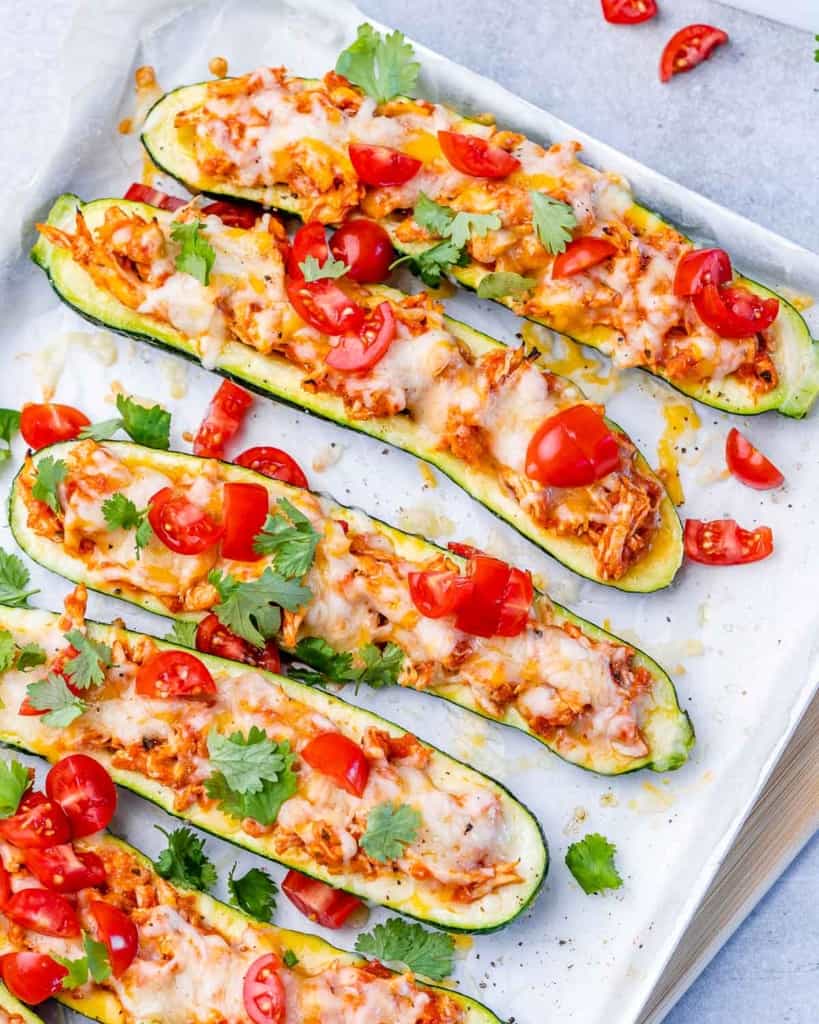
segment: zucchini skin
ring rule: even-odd
[[[351,421],[337,396],[306,393],[301,387],[300,372],[282,358],[262,355],[239,343],[227,344],[214,370],[266,397],[275,397],[278,401],[406,451],[435,466],[498,517],[571,570],[598,583],[628,592],[649,593],[670,585],[683,561],[682,527],[678,515],[664,488],[657,533],[648,551],[617,580],[601,580],[590,546],[575,538],[562,536],[537,524],[499,484],[495,474],[470,467],[449,453],[423,445],[422,436],[407,416]],[[182,356],[202,365],[192,343],[168,325],[162,325],[123,306],[100,291],[83,271],[70,278],[75,266],[71,258],[41,237],[32,250],[32,260],[44,270],[58,297],[90,322]],[[54,201],[48,223],[64,224],[81,206],[84,212],[102,209],[108,202],[140,212],[158,212],[152,207],[123,200],[98,200],[84,205],[76,196],[65,194]],[[474,351],[486,351],[503,343],[448,317],[447,328]],[[661,484],[642,456],[638,455],[640,469]],[[583,393],[573,383],[579,400]]]
[[[452,686],[422,691],[475,712],[485,719],[523,731],[568,762],[600,775],[621,775],[645,768],[665,772],[681,767],[686,761],[695,739],[693,727],[687,713],[680,708],[674,684],[661,666],[639,649],[634,648],[639,663],[648,669],[654,680],[653,692],[658,699],[657,740],[646,757],[625,765],[608,765],[593,757],[585,761],[567,757],[551,742],[534,732],[522,716],[510,709],[502,719],[490,715],[472,699],[468,687]],[[201,618],[194,613],[173,615],[158,599],[97,586],[79,566],[79,561],[63,555],[59,546],[56,560],[50,557],[49,547],[28,528],[26,507],[18,492],[19,473],[12,485],[9,501],[9,524],[19,546],[37,563],[76,583],[83,583],[93,590],[128,601],[157,614],[182,620]],[[369,515],[369,520],[378,531],[384,533],[399,547],[410,548],[415,556],[427,558],[443,553],[452,558],[451,553],[422,537],[399,530]],[[261,482],[272,493],[296,498],[300,489],[260,475],[251,470],[224,462],[223,466],[230,470],[230,479]],[[551,601],[557,620],[572,622],[589,636],[622,643],[619,638]],[[152,452],[157,462],[176,461],[192,463],[200,462],[199,457],[181,452]],[[75,443],[68,441],[40,449],[34,456],[35,460],[49,454],[58,458]],[[153,451],[125,441],[107,441],[106,446],[134,451]],[[328,498],[338,510],[350,512],[357,511]],[[551,600],[536,592],[536,600]]]
[[[23,1022],[23,1024],[45,1024],[42,1018],[35,1014],[32,1008],[18,1000],[6,987],[1,981],[0,983],[0,1009],[4,1010],[11,1016],[19,1017]]]

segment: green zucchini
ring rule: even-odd
[[[236,380],[262,394],[276,398],[345,427],[368,434],[435,465],[483,505],[577,574],[630,592],[651,592],[670,585],[681,563],[683,554],[681,525],[671,499],[665,493],[660,507],[660,523],[649,550],[616,581],[600,579],[592,547],[581,539],[543,528],[529,515],[491,469],[482,470],[429,444],[424,433],[409,416],[399,415],[386,418],[350,419],[339,396],[321,392],[312,393],[302,388],[303,370],[280,356],[262,354],[239,341],[230,341],[224,345],[213,368],[223,375]],[[34,260],[46,273],[57,295],[86,319],[121,333],[173,351],[195,361],[200,360],[192,341],[169,325],[128,308],[98,286],[67,250],[58,248],[41,236],[31,253]],[[77,210],[81,210],[90,228],[99,225],[111,204],[146,215],[173,218],[171,213],[123,200],[101,199],[83,205],[75,195],[60,195],[50,211],[48,223],[56,227],[72,228]],[[454,335],[477,356],[502,344],[458,321],[447,318],[447,325]],[[642,472],[656,478],[641,455],[638,462]]]
[[[661,371],[647,371],[666,380],[681,392],[703,403],[729,412],[750,415],[774,409],[789,417],[800,418],[806,414],[819,394],[819,343],[812,340],[808,326],[796,308],[781,295],[750,279],[738,277],[737,282],[765,298],[775,296],[780,302],[780,314],[771,332],[776,346],[772,354],[779,378],[778,387],[761,396],[754,395],[752,389],[734,376],[704,383],[671,380]],[[286,186],[240,187],[203,176],[175,124],[176,114],[202,104],[209,83],[203,82],[178,88],[159,99],[150,112],[144,126],[142,141],[151,159],[159,168],[179,181],[192,192],[203,192],[249,200],[300,216],[300,200]],[[536,320],[550,328],[566,334],[581,343],[605,351],[615,332],[600,328],[578,331],[553,320]],[[470,289],[475,289],[489,270],[479,264],[472,263],[462,267],[451,267],[452,279]],[[632,201],[627,216],[644,227],[665,223],[659,215]],[[385,226],[391,232],[396,249],[411,256],[429,247],[429,242],[405,244],[394,233],[395,224],[386,219]],[[516,312],[515,299],[497,300]]]
[[[526,732],[572,763],[601,774],[619,774],[645,767],[664,772],[682,766],[694,741],[694,733],[687,714],[680,709],[674,687],[667,673],[644,652],[636,651],[636,662],[652,676],[651,697],[639,724],[650,752],[643,758],[628,757],[611,751],[600,752],[577,736],[570,752],[533,731],[523,716],[510,703],[502,718],[492,719]],[[136,588],[131,589],[105,582],[90,572],[83,561],[67,553],[59,543],[34,532],[28,524],[28,513],[18,475],[11,490],[9,517],[11,529],[20,547],[36,562],[68,579],[130,602],[162,615],[173,615],[160,600]],[[353,525],[357,519],[366,523],[366,529],[384,534],[401,557],[423,564],[441,553],[441,549],[420,537],[405,533],[323,496],[318,496],[327,515],[339,514]],[[107,447],[138,455],[140,463],[165,471],[186,464],[197,466],[202,460],[193,455],[142,448],[129,442],[105,442]],[[298,503],[299,489],[233,464],[222,463],[224,479],[259,482],[276,498],[287,496]],[[570,623],[590,638],[622,644],[617,638],[549,600],[546,595],[536,593],[536,601],[547,603],[557,624]],[[455,681],[422,691],[448,700],[488,718],[492,715],[479,705],[468,683]],[[60,459],[76,442],[63,442],[32,454],[35,463],[45,455]],[[175,616],[180,619],[199,619],[204,613],[180,613]]]
[[[43,1019],[35,1014],[32,1009],[15,998],[4,985],[0,983],[0,1024],[44,1024]]]

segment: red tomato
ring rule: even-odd
[[[457,133],[449,131],[438,131],[438,139],[442,150],[448,162],[457,170],[465,174],[485,178],[500,178],[512,173],[520,166],[520,161],[500,147],[491,144],[479,136]]]
[[[188,200],[173,196],[161,191],[139,183],[132,183],[125,194],[124,199],[149,204],[172,212],[187,204]]]
[[[730,281],[733,273],[730,258],[724,250],[716,248],[695,250],[687,253],[678,262],[674,280],[674,293],[679,296],[691,296],[699,292],[706,284],[719,285]]]
[[[317,221],[312,221],[303,225],[296,233],[293,239],[288,259],[287,270],[288,277],[303,278],[301,264],[311,255],[321,266],[326,262],[329,252],[324,225]]]
[[[660,65],[660,78],[662,82],[667,82],[676,74],[689,71],[708,58],[717,47],[727,42],[729,37],[723,30],[703,24],[693,24],[683,28],[673,35],[666,45],[662,53]]]
[[[11,884],[9,874],[0,857],[0,911],[7,902],[11,895]]]
[[[467,597],[457,605],[455,624],[457,628],[474,636],[489,637],[495,634],[498,626],[501,608],[510,575],[510,567],[506,562],[481,554],[470,559],[467,578],[472,583]]]
[[[448,550],[461,557],[468,559],[472,558],[485,553],[472,545],[459,542],[449,542],[447,545]]]
[[[68,969],[47,955],[35,952],[12,952],[0,957],[0,973],[6,986],[15,997],[28,1004],[34,1005],[44,1001],[61,990],[63,981],[68,973]]]
[[[26,866],[45,888],[61,893],[76,893],[82,889],[103,886],[106,881],[106,873],[103,861],[98,855],[90,851],[78,851],[69,843],[42,851],[36,850],[29,851],[25,857]]]
[[[613,24],[635,24],[647,21],[656,16],[658,10],[656,0],[602,0],[602,7],[605,20]]]
[[[279,480],[297,487],[307,488],[308,484],[307,478],[301,468],[290,455],[281,449],[269,446],[257,446],[246,450],[233,460],[236,464],[253,470],[271,478]]]
[[[368,185],[375,187],[385,187],[402,185],[414,177],[422,166],[422,161],[390,147],[352,143],[348,147],[350,159],[359,179]]]
[[[300,912],[321,926],[333,929],[341,927],[353,911],[363,905],[358,898],[294,870],[289,870],[282,884],[282,890]]]
[[[731,428],[726,440],[726,462],[731,473],[745,485],[760,490],[772,489],[781,485],[784,481],[784,474],[735,428]]]
[[[341,787],[353,795],[359,797],[363,794],[369,775],[369,763],[363,751],[359,745],[339,732],[328,731],[317,736],[309,742],[301,752],[301,757],[314,769],[331,778]]]
[[[349,331],[356,332],[364,320],[364,310],[352,299],[330,278],[321,278],[314,282],[307,283],[300,277],[287,277],[286,286],[288,298],[301,319],[321,333],[333,336]]]
[[[161,651],[153,655],[139,667],[136,677],[136,692],[141,696],[158,699],[181,698],[209,698],[217,693],[216,685],[209,671],[202,661],[186,651],[173,649]]]
[[[22,408],[20,422],[20,430],[24,439],[32,449],[37,450],[51,444],[76,438],[83,428],[89,425],[90,421],[86,415],[72,406],[48,403],[39,404],[27,403]]]
[[[12,921],[24,928],[33,930],[41,934],[59,937],[70,937],[79,936],[81,932],[80,923],[74,908],[66,897],[58,893],[39,888],[26,888],[13,894],[3,909],[3,913]]]
[[[767,558],[773,551],[773,538],[771,529],[765,525],[749,531],[742,528],[732,519],[709,521],[687,519],[684,530],[684,543],[686,555],[692,560],[706,565],[729,565],[749,563]]]
[[[194,455],[220,459],[224,457],[225,444],[232,439],[239,430],[253,401],[252,397],[248,392],[225,379],[221,384],[208,406],[205,416],[197,431],[193,446]]]
[[[334,234],[330,243],[330,250],[335,258],[344,262],[348,267],[347,276],[359,283],[371,283],[380,282],[388,278],[390,266],[395,256],[391,241],[385,229],[375,222],[365,218],[354,218],[345,222]]]
[[[764,299],[741,287],[718,286],[707,283],[692,299],[695,308],[701,320],[723,338],[741,338],[751,336],[770,327],[777,317],[779,310],[779,302],[776,298]]]
[[[164,545],[174,552],[185,555],[198,554],[214,546],[223,534],[223,526],[215,522],[199,507],[182,495],[174,496],[172,487],[165,487],[155,494],[149,502],[148,518],[153,531]]]
[[[224,533],[221,544],[221,553],[224,558],[247,562],[255,562],[263,556],[255,551],[253,545],[254,539],[261,530],[266,520],[269,508],[269,494],[262,484],[243,482],[226,482],[223,487],[224,513]]]
[[[408,576],[410,595],[417,609],[426,617],[439,618],[453,613],[468,590],[465,579],[453,570],[411,572]]]
[[[263,648],[257,648],[228,630],[219,620],[215,614],[211,613],[200,622],[196,634],[196,646],[199,651],[228,659],[253,665],[274,673],[280,673],[281,665],[278,649],[274,640],[268,640]]]
[[[390,303],[385,301],[379,304],[367,319],[358,333],[346,333],[336,346],[332,347],[326,357],[325,362],[334,369],[344,372],[363,372],[372,368],[385,356],[395,337],[396,328],[394,315]]]
[[[88,908],[96,924],[98,932],[98,940],[103,942],[107,948],[113,974],[118,977],[126,970],[136,956],[138,949],[138,934],[136,926],[128,916],[117,908],[103,901],[92,901]]]
[[[511,568],[509,576],[500,607],[498,624],[495,630],[495,635],[510,637],[519,635],[526,626],[534,594],[534,590],[531,575],[528,571],[523,571],[516,568]]]
[[[251,964],[245,976],[243,986],[243,999],[246,1012],[254,1024],[283,1024],[286,1013],[286,992],[278,973],[283,964],[275,953],[268,953],[259,958]]]
[[[615,436],[606,424],[602,416],[589,406],[577,405],[561,411],[543,422],[529,442],[526,459],[526,475],[547,486],[562,487],[586,486],[614,471],[620,465],[620,452]]]
[[[46,779],[46,790],[48,797],[58,803],[69,819],[74,839],[86,836],[107,827],[114,815],[117,804],[116,790],[110,775],[104,766],[92,757],[82,754],[74,754],[61,759],[50,770]]]
[[[71,840],[71,829],[68,817],[58,803],[39,792],[29,792],[22,799],[17,811],[14,815],[0,821],[0,837],[18,847],[28,849],[44,849],[67,843]]]
[[[574,240],[568,244],[565,250],[556,257],[553,265],[552,276],[558,278],[573,276],[605,261],[617,252],[617,248],[610,240],[594,236],[585,236]]]
[[[216,215],[225,226],[246,229],[250,229],[254,227],[258,218],[262,215],[262,209],[254,204],[220,200],[203,207],[201,211],[203,215]]]

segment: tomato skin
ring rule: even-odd
[[[68,975],[68,969],[45,954],[25,951],[8,953],[0,957],[0,972],[6,986],[13,995],[24,1003],[35,1005],[42,1002],[61,990],[64,977]]]
[[[149,204],[172,212],[186,205],[188,201],[179,197],[172,196],[164,192],[137,182],[130,185],[123,198],[127,200]]]
[[[667,83],[674,75],[689,71],[708,58],[717,47],[727,42],[729,37],[723,30],[704,24],[692,24],[681,29],[670,38],[662,53],[660,64],[660,80]]]
[[[495,635],[507,637],[518,636],[524,629],[528,621],[530,609],[534,595],[534,591],[531,573],[512,567],[510,572],[500,605],[498,625],[495,630]]]
[[[246,972],[243,984],[243,1000],[246,1011],[253,1024],[283,1024],[286,1013],[286,991],[278,973],[283,965],[279,957],[274,953],[269,953],[262,956],[252,963]]]
[[[221,553],[224,558],[246,562],[257,562],[263,555],[255,551],[253,545],[254,539],[261,530],[266,520],[269,508],[269,496],[265,486],[250,482],[226,482],[223,487],[224,519],[224,532],[221,543]]]
[[[687,253],[680,259],[676,269],[673,288],[675,295],[683,297],[692,296],[700,292],[707,284],[720,285],[730,281],[733,275],[730,258],[724,250],[716,248],[695,250]]]
[[[56,892],[38,888],[26,888],[13,894],[3,909],[3,913],[12,921],[24,928],[30,929],[42,934],[58,937],[72,937],[79,936],[81,932],[80,923],[73,906],[66,897]]]
[[[222,536],[223,526],[215,522],[205,512],[182,495],[174,495],[173,487],[165,487],[155,494],[149,502],[148,517],[152,529],[161,542],[171,550],[179,554],[190,555],[198,554],[214,546]]]
[[[361,217],[346,220],[334,234],[330,242],[330,251],[335,258],[344,262],[348,267],[347,276],[359,283],[374,283],[384,281],[389,275],[390,265],[396,256],[389,236],[383,227],[374,221]]]
[[[299,911],[311,920],[324,927],[335,929],[341,927],[353,911],[363,904],[358,898],[292,869],[287,874],[282,884],[282,890]]]
[[[301,276],[286,278],[286,289],[290,303],[303,321],[323,334],[334,336],[350,331],[355,332],[364,320],[364,310],[353,300],[331,279],[324,278],[308,283]]]
[[[416,607],[426,618],[440,618],[453,613],[463,596],[465,579],[453,570],[442,570],[438,571],[417,571],[408,574],[410,595]]]
[[[784,474],[768,459],[736,428],[731,428],[726,439],[726,462],[729,470],[738,480],[747,486],[759,490],[773,489],[780,486],[784,481]]]
[[[270,446],[257,446],[246,450],[233,460],[236,464],[253,470],[271,478],[279,480],[297,487],[308,488],[308,482],[304,473],[296,461],[284,450]]]
[[[656,0],[602,0],[602,9],[605,20],[612,24],[638,24],[652,19],[658,12]]]
[[[342,788],[354,796],[361,797],[368,781],[370,769],[366,755],[359,745],[339,732],[328,731],[320,734],[310,741],[301,751],[301,757],[314,769],[331,778]]]
[[[594,236],[585,236],[573,240],[569,243],[564,251],[557,256],[553,264],[552,273],[553,278],[563,278],[573,276],[593,267],[615,255],[618,251],[616,245],[607,239]]]
[[[303,274],[300,266],[310,255],[321,265],[328,259],[329,249],[324,225],[317,221],[311,221],[299,228],[292,241],[292,246],[288,257],[287,268],[288,277],[303,278]]]
[[[203,457],[223,459],[226,443],[232,439],[241,427],[253,400],[250,394],[230,381],[226,380],[221,383],[219,388],[211,400],[195,437],[193,447],[194,454]]]
[[[20,425],[20,432],[30,448],[37,450],[57,442],[75,439],[83,428],[90,424],[88,417],[79,410],[71,406],[53,403],[26,403],[21,410]]]
[[[697,314],[704,323],[722,337],[729,338],[740,338],[752,336],[770,327],[778,315],[780,303],[775,298],[763,299],[743,287],[718,286],[707,283],[692,299]]]
[[[501,605],[510,573],[509,564],[486,555],[477,555],[469,562],[467,579],[472,583],[468,598],[460,602],[456,610],[455,626],[459,629],[474,636],[489,637],[495,634],[499,619]]]
[[[385,187],[402,185],[413,178],[421,168],[422,161],[398,150],[385,146],[351,143],[348,147],[349,156],[359,180],[372,187]]]
[[[210,613],[199,624],[196,635],[196,648],[201,652],[252,665],[277,674],[282,670],[278,649],[274,640],[268,640],[263,648],[255,647],[223,626],[215,614]]]
[[[39,792],[28,792],[22,799],[17,811],[14,815],[0,821],[0,837],[15,846],[25,849],[45,849],[67,843],[71,840],[71,829],[69,819],[58,803]]]
[[[396,328],[394,315],[390,303],[385,301],[379,304],[366,321],[359,332],[345,334],[337,345],[331,348],[325,359],[326,364],[336,370],[344,372],[363,372],[372,368],[386,355],[395,337]]]
[[[25,857],[26,867],[46,888],[59,893],[75,893],[86,888],[95,888],[104,885],[107,877],[104,864],[100,857],[91,851],[77,851],[70,843],[60,846],[56,846],[44,851],[34,850],[28,852]]]
[[[96,924],[98,931],[98,940],[104,943],[108,951],[113,975],[118,977],[128,968],[137,955],[139,943],[137,928],[131,919],[119,909],[103,901],[90,902],[88,909]]]
[[[490,143],[478,136],[447,131],[438,131],[438,140],[447,160],[456,170],[468,175],[485,178],[500,178],[509,175],[521,165],[519,160],[501,148]]]
[[[141,696],[154,699],[171,699],[184,698],[207,699],[217,694],[217,687],[210,672],[202,661],[189,652],[175,649],[157,652],[139,666],[136,677],[136,692]]]
[[[528,446],[526,458],[526,475],[547,486],[562,487],[586,486],[616,470],[620,464],[620,452],[615,436],[606,424],[602,416],[589,406],[577,405],[563,410],[545,420],[533,436]]]
[[[73,838],[80,838],[94,833],[106,827],[111,821],[116,810],[117,800],[116,788],[110,775],[104,766],[93,758],[84,754],[74,754],[61,759],[49,770],[46,780],[46,794],[60,806],[70,821]]]
[[[684,530],[684,544],[686,555],[690,560],[707,565],[738,565],[763,560],[773,553],[773,536],[770,527],[762,526],[750,531],[742,528],[732,519],[709,521],[687,519]]]
[[[212,203],[202,208],[201,213],[206,216],[211,215],[217,216],[225,226],[239,228],[247,230],[252,229],[263,212],[257,204],[220,200]]]

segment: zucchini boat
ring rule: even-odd
[[[224,226],[217,216],[202,216],[193,208],[174,213],[126,200],[99,200],[86,204],[67,194],[56,201],[32,254],[61,298],[89,320],[180,353],[264,393],[397,446],[437,466],[499,517],[580,575],[630,591],[649,592],[670,584],[682,560],[681,526],[672,502],[632,442],[614,425],[605,426],[598,412],[583,408],[608,433],[616,455],[590,481],[578,486],[551,486],[530,477],[528,447],[543,424],[585,402],[579,389],[515,350],[442,315],[441,307],[426,294],[410,296],[383,288],[322,280],[317,283],[343,303],[393,325],[394,335],[384,356],[364,372],[345,372],[330,365],[336,342],[306,323],[291,304],[292,282],[285,273],[286,240],[277,222],[264,217],[250,230]],[[209,286],[173,266],[179,252],[173,225],[181,217],[201,233],[216,255]]]
[[[665,772],[684,764],[694,733],[667,674],[647,656],[533,591],[527,575],[487,556],[464,558],[321,496],[228,463],[121,442],[63,442],[32,454],[18,474],[11,493],[10,524],[18,543],[31,558],[64,577],[162,614],[201,622],[196,641],[198,648],[258,660],[258,645],[268,637],[336,682],[360,681],[348,660],[373,643],[385,653],[377,684],[392,682],[442,697],[486,717],[527,732],[572,763],[605,775],[648,767]],[[133,529],[114,528],[103,506],[127,500],[146,513],[164,539],[151,532],[137,553]],[[223,550],[237,520],[252,536],[266,509],[272,510],[257,540],[269,554],[250,562],[226,558]],[[270,592],[272,601],[288,607],[260,633],[237,614],[237,604],[261,623],[269,610],[266,588],[284,572],[303,582],[296,594]],[[211,547],[189,555],[178,553],[185,531],[169,536],[163,509],[192,525],[193,539],[213,529]],[[436,594],[458,592],[463,565],[475,570],[474,596],[464,610],[429,607]],[[262,486],[260,514],[233,514],[237,484]],[[44,503],[40,475],[43,462],[50,475],[63,475],[52,505]],[[344,666],[315,656],[312,637],[347,655]],[[487,596],[499,573],[503,594]],[[476,614],[479,623],[464,623],[461,612]],[[242,634],[230,642],[222,638],[225,631]],[[483,630],[494,611],[497,623]],[[288,537],[302,546],[293,552]],[[218,528],[226,532],[219,548]]]
[[[354,208],[384,223],[399,251],[446,270],[454,280],[473,290],[497,271],[513,277],[486,282],[487,294],[517,313],[604,352],[619,366],[640,366],[699,401],[733,413],[755,414],[774,409],[790,417],[804,417],[819,392],[819,350],[799,312],[779,294],[740,275],[732,284],[744,292],[736,306],[729,292],[713,292],[703,320],[693,298],[673,293],[674,274],[681,259],[694,248],[689,239],[655,213],[637,204],[621,176],[596,170],[577,159],[580,143],[568,141],[545,148],[517,133],[499,129],[490,118],[477,122],[443,105],[397,96],[379,104],[334,71],[319,80],[290,77],[284,69],[261,68],[251,74],[181,87],[159,99],[146,120],[142,140],[154,164],[193,191],[250,200],[309,219],[338,224]],[[454,215],[493,215],[446,263],[439,242],[452,240]],[[776,306],[762,303],[772,298],[780,304],[774,322],[766,326]],[[734,314],[742,312],[751,321],[737,327]],[[358,146],[352,160],[347,145]]]
[[[37,643],[47,659],[39,669],[8,671],[0,677],[0,740],[55,762],[68,753],[85,753],[104,763],[116,782],[198,827],[349,893],[452,931],[495,931],[515,918],[537,897],[549,860],[540,827],[530,812],[499,784],[424,743],[393,724],[314,687],[248,665],[189,650],[117,627],[84,622],[86,589],[80,586],[67,600],[64,616],[37,610],[0,607],[0,627],[11,633],[16,649]],[[92,684],[81,690],[70,659],[78,655],[97,660]],[[410,823],[392,846],[379,845],[377,832],[396,815]]]
[[[0,983],[0,1024],[44,1024],[43,1020],[39,1017],[27,1006],[15,998],[4,986]]]
[[[498,1018],[485,1006],[459,992],[420,982],[411,973],[399,974],[339,949],[316,936],[260,923],[203,892],[176,888],[157,874],[150,860],[132,846],[105,833],[73,841],[75,855],[95,855],[101,862],[106,882],[80,890],[76,912],[80,923],[91,936],[100,934],[100,904],[106,904],[108,916],[122,914],[136,929],[135,949],[125,943],[105,958],[113,973],[100,983],[90,978],[76,988],[59,990],[56,997],[61,1003],[101,1024],[209,1024],[217,1019],[225,1024],[244,1024],[250,1020],[284,1024],[316,1020],[333,1024],[349,1021],[352,1006],[360,1024],[499,1024]],[[3,927],[2,954],[30,952],[80,962],[87,952],[81,936],[53,937],[25,927],[13,927],[0,912]],[[15,847],[2,841],[0,849],[15,891],[37,882]],[[38,1024],[41,1019],[3,990],[0,996],[0,1019],[13,1024]],[[245,978],[255,979],[263,957],[274,976],[267,984],[245,985]],[[254,1003],[254,997],[266,994],[270,1001]]]

